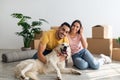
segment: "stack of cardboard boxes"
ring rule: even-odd
[[[96,54],[101,54],[101,53],[109,56],[112,57],[112,47],[113,47],[111,35],[112,33],[109,26],[101,25],[97,25],[93,27],[92,28],[92,38],[87,38],[88,46],[88,51],[89,49],[91,53]]]

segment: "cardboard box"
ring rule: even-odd
[[[41,39],[34,39],[31,43],[31,48],[34,49],[38,49],[39,44],[40,40]]]
[[[113,48],[120,48],[120,44],[118,43],[117,43],[116,39],[113,39]]]
[[[35,34],[35,38],[33,39],[40,39],[43,33],[43,31],[39,34]]]
[[[112,53],[112,58],[113,60],[117,60],[120,61],[120,48],[113,48]]]
[[[52,26],[51,29],[58,29],[59,26]]]
[[[112,39],[97,39],[91,38],[87,38],[88,45],[88,49],[91,53],[96,54],[102,54],[100,53],[107,55],[111,57],[112,55]]]
[[[92,38],[103,38],[101,39],[108,38],[112,38],[112,30],[110,26],[102,25],[97,25],[93,27],[92,28]]]

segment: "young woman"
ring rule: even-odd
[[[110,63],[111,61],[111,59],[109,57],[102,54],[99,56],[102,57],[98,60],[95,59],[93,55],[88,51],[90,50],[87,50],[88,44],[84,36],[83,32],[83,28],[81,23],[80,20],[75,20],[71,25],[71,29],[69,35],[68,33],[68,38],[70,43],[72,54],[72,58],[74,66],[78,68],[83,70],[84,69],[90,68],[95,69],[97,69],[102,65],[106,63]]]

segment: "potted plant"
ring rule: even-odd
[[[119,45],[120,45],[120,38],[119,36],[116,40]]]
[[[32,21],[31,23],[27,21],[31,19],[31,17],[27,16],[22,15],[24,14],[18,13],[14,13],[10,15],[13,17],[19,19],[18,23],[17,24],[17,25],[22,27],[22,30],[20,32],[16,32],[16,34],[23,37],[24,47],[22,47],[22,50],[30,49],[31,47],[30,48],[31,45],[31,41],[34,39],[36,32],[37,34],[42,32],[41,28],[40,27],[42,24],[44,22],[49,23],[44,19],[40,19],[37,21]]]

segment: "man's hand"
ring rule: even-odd
[[[38,55],[38,59],[44,63],[45,65],[47,62],[47,60],[43,54],[41,53],[42,54]]]

